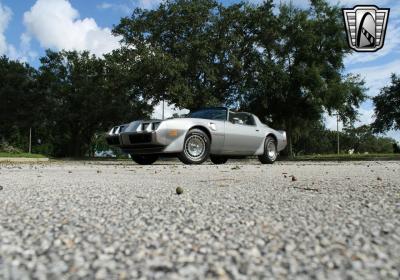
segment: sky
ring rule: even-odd
[[[129,16],[133,9],[137,7],[148,9],[155,9],[162,0],[6,0],[0,0],[0,55],[6,55],[10,58],[26,62],[35,67],[39,67],[39,58],[44,55],[45,49],[89,50],[97,55],[101,55],[119,47],[119,38],[112,35],[111,31],[114,25],[118,24],[121,17]],[[381,88],[389,84],[391,72],[400,74],[400,1],[392,0],[361,0],[327,0],[332,4],[338,4],[346,8],[351,8],[356,5],[374,4],[382,8],[391,8],[384,48],[374,53],[354,53],[345,58],[345,73],[351,73],[360,74],[366,82],[368,96],[372,97],[378,94]],[[372,100],[366,100],[359,110],[360,116],[356,126],[370,123],[374,120]],[[336,130],[336,118],[325,115],[325,123],[328,129]],[[310,4],[308,0],[291,1],[294,5],[305,8]],[[400,131],[391,131],[386,134],[400,142]],[[154,117],[161,118],[161,105],[157,105],[153,114]],[[172,106],[166,106],[166,117],[170,116],[176,109]],[[225,4],[230,4],[239,1],[233,0],[221,0]],[[263,0],[249,0],[249,2],[258,3]],[[289,0],[275,0],[277,4]]]

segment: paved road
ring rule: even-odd
[[[0,279],[193,279],[270,279],[311,279],[398,279],[400,275],[400,162],[352,162],[344,163],[322,162],[282,162],[272,165],[259,165],[256,161],[244,162],[237,161],[221,166],[210,165],[186,166],[169,162],[144,167],[124,162],[58,162],[27,164],[0,164]],[[179,186],[184,189],[183,195],[177,195],[174,190]]]

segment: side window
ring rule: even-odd
[[[229,112],[229,121],[235,124],[243,124],[243,120],[240,118],[240,114],[238,113],[233,112]]]
[[[253,116],[249,114],[245,113],[241,113],[229,112],[229,121],[235,124],[250,125],[255,125],[255,122]]]
[[[255,125],[254,117],[252,115],[248,114],[246,114],[245,117],[245,124],[248,125]]]
[[[229,115],[229,121],[233,123],[234,124],[241,124],[241,125],[245,124],[245,120],[244,122],[243,117],[241,113],[230,112]]]

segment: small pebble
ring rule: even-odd
[[[176,188],[176,193],[179,195],[183,193],[183,188],[179,187]]]

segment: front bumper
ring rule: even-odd
[[[124,153],[133,154],[146,154],[161,153],[168,144],[160,139],[155,131],[151,132],[124,132],[118,135],[110,135],[106,136],[106,140],[109,145],[119,147]]]

